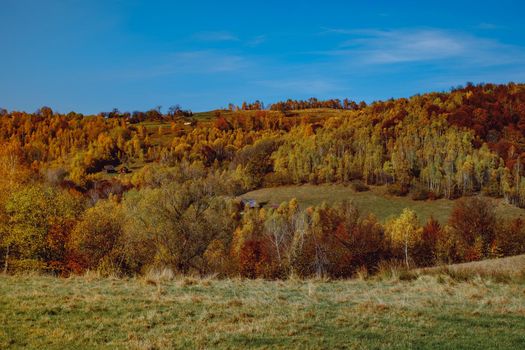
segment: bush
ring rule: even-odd
[[[501,197],[501,186],[496,182],[492,181],[481,189],[481,192],[483,195],[498,198],[496,197]]]
[[[403,185],[398,183],[393,184],[387,185],[387,193],[391,195],[398,196],[405,196],[407,195],[409,191],[409,187],[407,185]]]
[[[262,187],[273,187],[293,184],[293,181],[289,174],[285,173],[280,173],[272,172],[265,175],[264,178],[263,182],[264,186]]]
[[[385,281],[412,280],[417,279],[417,274],[407,268],[403,261],[397,260],[381,260],[377,266],[377,270],[375,276],[377,279]]]
[[[368,191],[371,189],[365,183],[359,180],[356,180],[351,183],[351,187],[354,191],[359,192],[363,192]]]
[[[430,191],[423,186],[424,185],[416,184],[412,189],[410,193],[410,195],[411,199],[416,200],[426,200],[430,199],[435,198],[435,195]]]

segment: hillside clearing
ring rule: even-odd
[[[321,185],[308,185],[286,186],[260,189],[243,194],[239,198],[248,199],[253,199],[268,206],[278,205],[284,201],[288,201],[293,198],[297,199],[301,207],[307,207],[321,204],[323,202],[330,204],[341,202],[345,200],[353,202],[364,214],[373,213],[379,220],[384,221],[391,217],[399,215],[404,208],[410,208],[416,212],[422,224],[431,216],[443,223],[447,221],[454,205],[454,200],[443,199],[422,201],[415,201],[408,197],[399,197],[388,195],[384,186],[371,186],[371,191],[361,192],[356,192],[350,186],[325,184]],[[506,204],[502,199],[491,199],[495,205],[497,214],[503,217],[516,217],[525,215],[525,210]]]

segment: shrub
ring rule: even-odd
[[[280,172],[278,173],[273,172],[266,174],[264,177],[263,184],[264,182],[264,187],[272,187],[284,185],[288,185],[293,183],[292,179],[288,174]]]
[[[417,278],[417,275],[409,270],[406,266],[404,262],[399,260],[384,260],[379,262],[375,276],[377,278],[381,280],[412,280]]]
[[[403,185],[398,183],[393,183],[395,184],[391,184],[387,185],[387,193],[391,195],[398,196],[405,196],[407,195],[409,191],[409,187],[407,185]]]
[[[426,200],[432,198],[433,198],[432,192],[427,189],[427,188],[420,184],[416,184],[411,190],[410,195],[411,199],[416,200]]]
[[[356,180],[351,183],[351,187],[354,191],[358,192],[362,192],[369,191],[370,189],[363,181],[359,180]]]

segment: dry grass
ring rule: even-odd
[[[445,275],[420,275],[409,281],[392,278],[380,280],[363,276],[362,280],[333,281],[325,280],[303,280],[273,281],[232,279],[222,280],[173,276],[168,272],[156,271],[146,277],[134,279],[75,277],[64,279],[41,276],[0,276],[0,348],[56,349],[61,348],[121,348],[129,349],[202,348],[384,348],[392,349],[417,348],[485,348],[516,349],[525,347],[525,285],[510,280],[504,283],[477,277],[470,280],[457,280]]]
[[[521,255],[517,256],[474,262],[460,264],[450,265],[449,268],[456,271],[476,272],[489,274],[492,273],[504,273],[510,275],[520,275],[525,272],[525,255]]]
[[[422,269],[415,271],[417,274],[446,275],[450,276],[456,279],[465,279],[479,278],[490,279],[500,281],[508,281],[525,282],[525,255],[509,257],[458,264]]]

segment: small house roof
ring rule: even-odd
[[[254,208],[259,206],[256,200],[252,199],[242,199],[243,204],[246,206],[251,207],[249,208]]]

